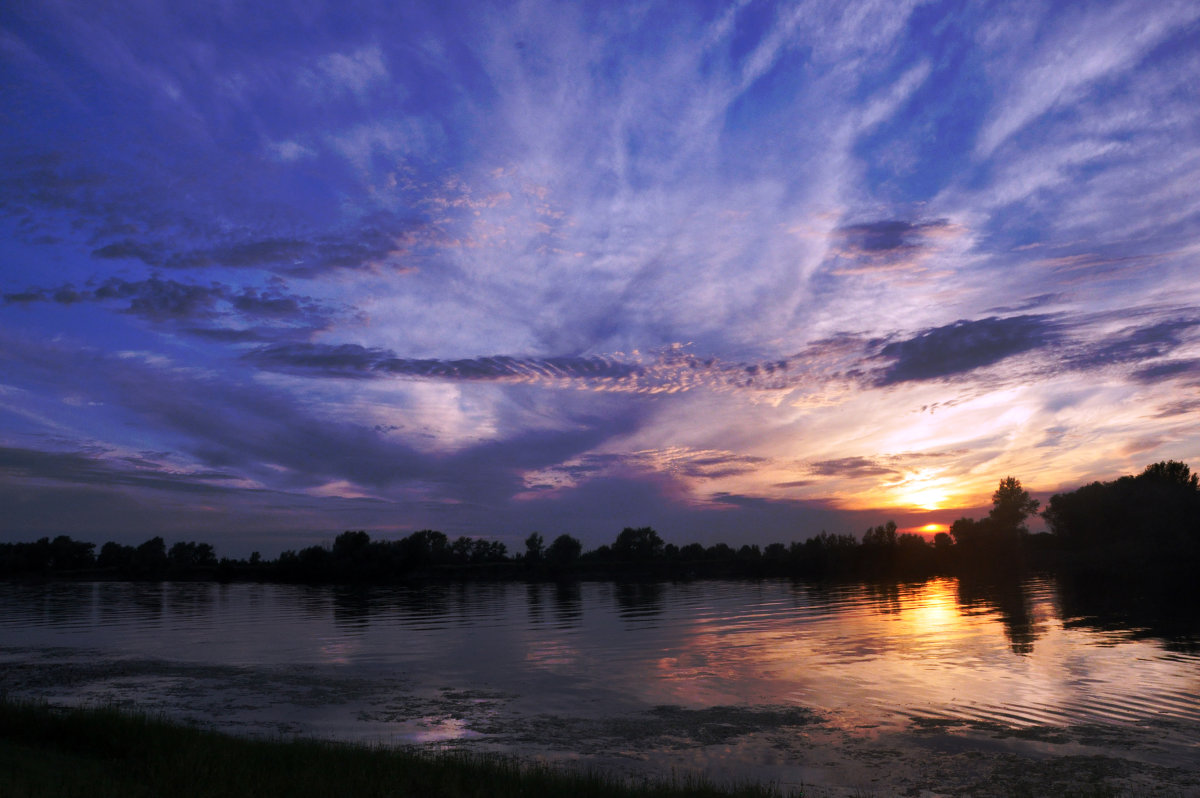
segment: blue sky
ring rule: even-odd
[[[64,533],[91,540],[204,539],[230,555],[299,547],[357,527],[385,537],[427,527],[518,542],[533,530],[607,543],[625,525],[652,525],[674,542],[787,542],[821,531],[855,532],[891,517],[913,528],[980,511],[1000,478],[1013,474],[1040,496],[1170,459],[1200,461],[1200,8],[1194,3],[524,3],[180,4],[22,2],[0,9],[0,536],[14,540]]]

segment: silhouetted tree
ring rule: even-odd
[[[1200,481],[1186,464],[1175,461],[1164,461],[1147,466],[1138,476],[1125,476],[1110,482],[1094,482],[1071,492],[1053,495],[1043,515],[1052,533],[1063,550],[1091,558],[1118,561],[1131,558],[1143,560],[1200,556]]]
[[[402,543],[405,562],[408,567],[420,568],[449,562],[451,558],[448,539],[443,532],[431,530],[422,530],[413,533],[403,539]]]
[[[338,535],[334,540],[332,553],[335,558],[345,560],[353,559],[366,552],[370,544],[370,538],[368,532],[361,530],[354,531],[348,530]]]
[[[648,561],[661,557],[663,553],[664,543],[660,536],[650,527],[632,528],[626,527],[618,536],[612,547],[612,552],[619,560],[632,561]]]
[[[960,518],[951,525],[950,534],[954,540],[960,564],[974,570],[1010,569],[1022,562],[1024,545],[1028,532],[1024,522],[1029,515],[1037,511],[1038,503],[1023,488],[1017,478],[1007,477],[1002,479],[992,498],[993,506],[987,517],[979,520]]]
[[[950,534],[946,532],[939,532],[935,534],[933,541],[933,547],[935,567],[938,571],[945,572],[950,569],[954,553],[954,541]]]
[[[301,577],[308,580],[324,580],[329,578],[332,556],[330,551],[323,546],[315,545],[300,550],[297,555],[299,569]]]
[[[527,563],[535,563],[539,562],[543,559],[544,551],[544,540],[542,535],[534,531],[526,538],[525,543],[526,548],[524,558]]]
[[[475,539],[472,546],[471,563],[480,563],[503,562],[507,557],[506,546],[503,542],[481,539]]]
[[[172,567],[187,569],[201,567],[216,566],[217,560],[213,548],[210,544],[180,541],[172,545],[167,555],[169,563]]]
[[[94,565],[94,554],[95,544],[81,541],[76,541],[65,535],[59,535],[51,542],[49,548],[49,567],[54,570],[79,570],[89,568]]]
[[[1140,476],[1143,481],[1168,486],[1175,486],[1186,492],[1194,493],[1200,490],[1200,475],[1192,473],[1188,465],[1178,461],[1160,461],[1145,468]]]
[[[1024,524],[1027,517],[1037,513],[1039,502],[1033,499],[1028,492],[1023,489],[1019,480],[1011,476],[1003,479],[992,498],[993,506],[989,513],[989,517],[1000,531],[1026,535],[1028,531]]]
[[[756,564],[761,560],[762,554],[760,547],[756,544],[744,544],[737,552],[738,559],[746,563]]]
[[[705,557],[709,560],[719,562],[732,562],[736,560],[736,551],[727,544],[723,542],[719,542],[709,547],[705,551]]]
[[[894,548],[897,544],[897,524],[893,521],[889,520],[885,525],[880,525],[866,531],[863,537],[863,544],[868,547],[887,549]]]
[[[132,568],[136,554],[134,547],[109,541],[102,546],[96,562],[97,566],[103,568],[108,568],[126,571]]]
[[[801,544],[792,546],[793,566],[798,574],[810,576],[822,576],[853,573],[858,567],[859,543],[854,536],[847,534],[832,534],[823,530],[818,535],[810,538]]]
[[[582,551],[582,544],[578,539],[563,533],[553,540],[545,552],[545,560],[553,566],[560,567],[568,566],[578,560]]]
[[[785,569],[790,560],[788,548],[783,544],[778,542],[774,542],[767,545],[763,551],[763,560],[772,570],[777,572]]]
[[[69,536],[61,535],[52,540],[47,537],[40,538],[36,541],[5,544],[0,544],[0,573],[40,573],[78,571],[90,568],[94,563],[93,551],[95,544],[73,540]]]
[[[160,574],[167,566],[168,560],[165,542],[162,537],[156,536],[136,547],[133,560],[133,568],[139,575],[148,576]]]
[[[460,536],[453,541],[450,545],[450,560],[456,564],[464,564],[469,563],[473,546],[473,542],[471,538],[464,536]]]

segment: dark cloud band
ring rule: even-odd
[[[313,299],[291,294],[280,288],[257,289],[247,286],[237,290],[219,283],[206,285],[182,282],[154,276],[143,280],[131,281],[118,278],[109,278],[95,287],[79,289],[69,284],[56,288],[37,288],[3,295],[5,304],[24,304],[47,302],[69,305],[86,302],[128,302],[124,312],[154,321],[191,321],[213,319],[232,313],[244,319],[263,322],[298,323],[317,328],[325,326],[331,312]]]
[[[1046,315],[1023,315],[1004,318],[991,317],[978,320],[960,320],[948,325],[925,330],[910,338],[885,344],[879,351],[877,358],[892,361],[877,377],[875,384],[880,387],[911,381],[920,381],[951,377],[997,363],[1010,357],[1051,345],[1061,339],[1061,325]]]
[[[500,356],[465,359],[421,359],[401,358],[386,350],[353,344],[331,345],[296,343],[262,347],[247,354],[244,358],[260,368],[337,377],[356,378],[390,376],[458,380],[520,380],[627,379],[639,373],[639,366],[598,357],[523,358]]]

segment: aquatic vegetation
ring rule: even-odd
[[[751,784],[720,786],[695,777],[634,781],[504,757],[455,752],[438,754],[304,739],[272,740],[238,738],[144,714],[107,707],[66,709],[0,701],[0,795],[16,798],[35,796],[93,796],[97,798],[136,798],[140,796],[294,798],[309,796],[423,796],[453,798],[472,796],[536,798],[540,796],[659,798],[771,798],[786,795],[770,785]]]

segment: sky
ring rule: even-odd
[[[503,540],[515,551],[531,531],[606,544],[625,526],[653,526],[669,542],[760,544],[862,530],[886,520],[927,530],[985,512],[999,479],[1014,475],[1039,498],[1174,458],[1200,467],[1200,9],[1195,2],[540,2],[74,2],[39,0],[0,7],[0,541],[66,534],[90,541],[201,540],[234,557],[317,544],[351,528],[389,539],[423,528]]]

